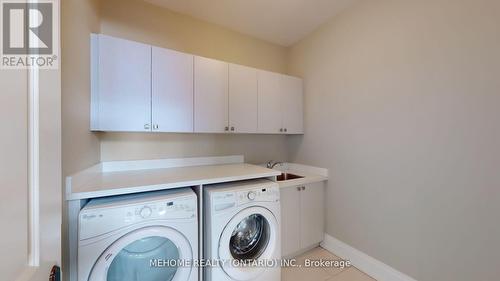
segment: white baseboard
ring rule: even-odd
[[[376,259],[325,233],[325,238],[320,246],[342,258],[350,260],[353,265],[372,277],[379,281],[418,281],[404,274]]]

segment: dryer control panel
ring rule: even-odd
[[[95,207],[81,210],[79,220],[79,240],[87,239],[118,229],[134,224],[155,220],[171,220],[194,219],[197,217],[197,202],[195,198],[188,197],[167,201],[148,202],[121,206]]]

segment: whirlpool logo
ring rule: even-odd
[[[35,67],[46,69],[53,69],[58,68],[59,14],[59,0],[28,1],[10,0],[0,0],[2,21],[1,33],[1,68],[22,69]]]

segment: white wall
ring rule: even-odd
[[[331,175],[328,188],[327,233],[421,281],[448,281],[497,280],[500,275],[500,226],[497,222],[500,211],[500,56],[500,2],[495,0],[424,0],[418,1],[366,0],[348,10],[290,49],[290,73],[305,77],[306,98],[305,119],[305,136],[292,137],[289,146],[290,160],[329,168]]]

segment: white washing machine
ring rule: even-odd
[[[253,180],[241,182],[216,185],[204,188],[205,196],[205,259],[212,263],[204,271],[205,281],[231,281],[235,280],[242,281],[256,280],[263,281],[281,281],[281,268],[278,262],[281,256],[280,211],[280,193],[278,184],[267,180]]]
[[[78,275],[78,281],[193,281],[198,280],[198,269],[193,266],[193,260],[198,258],[197,196],[191,189],[177,189],[164,191],[111,197],[91,200],[79,213]]]

